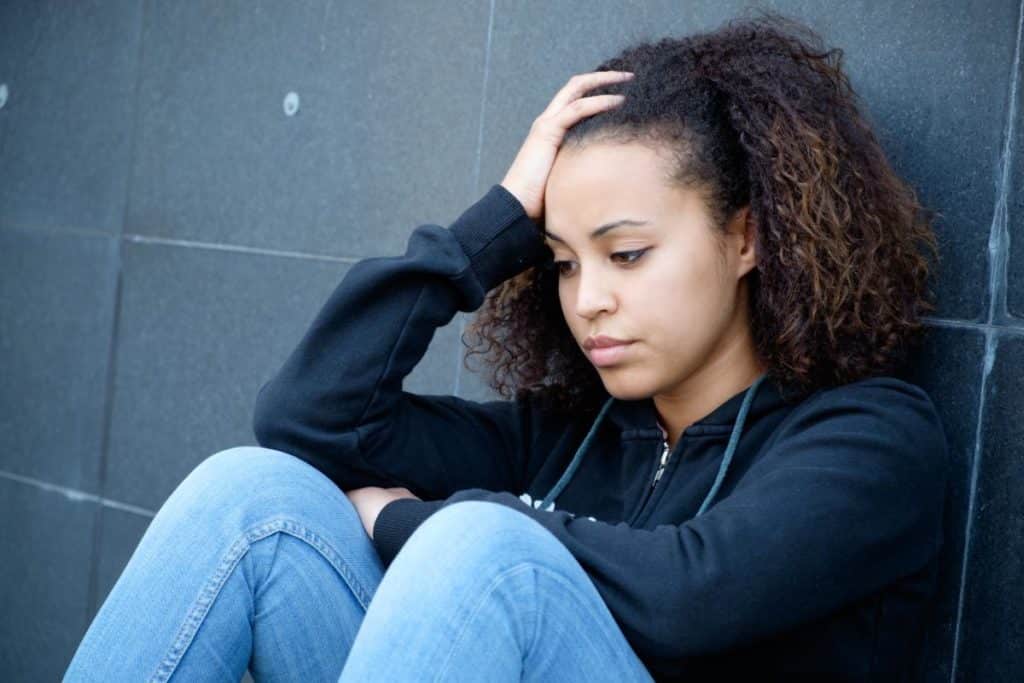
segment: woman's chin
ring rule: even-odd
[[[654,394],[651,386],[637,377],[635,373],[631,376],[627,373],[619,373],[612,371],[599,371],[605,390],[613,397],[620,400],[637,400],[646,398]]]

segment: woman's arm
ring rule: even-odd
[[[365,258],[351,267],[276,375],[261,388],[254,406],[253,429],[259,445],[293,454],[319,469],[344,490],[368,486],[405,487],[424,499],[444,498],[456,490],[477,487],[516,491],[524,487],[534,418],[532,406],[526,401],[474,402],[453,396],[413,394],[402,390],[403,380],[422,358],[437,328],[450,322],[457,311],[476,311],[491,288],[551,255],[537,227],[513,194],[496,184],[448,228],[428,223],[414,228],[403,256]]]

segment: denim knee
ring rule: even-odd
[[[210,454],[194,468],[190,476],[197,477],[213,477],[223,482],[231,479],[231,483],[248,484],[267,478],[278,481],[288,479],[290,474],[310,470],[317,471],[312,466],[298,458],[285,452],[258,446],[236,446]]]
[[[278,514],[287,515],[312,506],[323,505],[330,509],[329,513],[336,521],[362,526],[357,511],[343,491],[323,473],[301,459],[284,452],[257,446],[237,446],[213,453],[200,462],[177,487],[166,504],[187,508],[193,512],[208,510],[222,515],[228,512],[252,519]]]

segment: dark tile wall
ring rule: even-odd
[[[748,5],[740,2],[605,2],[250,3],[54,2],[0,3],[0,453],[0,556],[16,559],[0,564],[0,677],[7,681],[56,680],[158,507],[196,464],[217,450],[255,442],[249,425],[256,390],[276,370],[349,266],[362,257],[400,253],[413,226],[426,222],[446,224],[502,177],[533,120],[564,81],[633,41],[713,27]],[[938,212],[942,259],[934,285],[940,301],[924,351],[907,369],[941,408],[957,471],[946,519],[949,540],[918,681],[1008,680],[1024,669],[1024,611],[1018,589],[1024,565],[1022,414],[1024,407],[1024,147],[1021,124],[1021,0],[822,3],[794,0],[764,4],[809,22],[845,54],[844,62],[892,162]],[[408,391],[494,398],[479,376],[463,368],[459,335],[470,317],[461,314],[435,336],[427,355],[405,383]]]

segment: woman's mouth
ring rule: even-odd
[[[633,342],[627,342],[621,344],[600,348],[594,348],[587,351],[588,356],[594,364],[600,367],[611,365],[619,362],[625,355]]]

